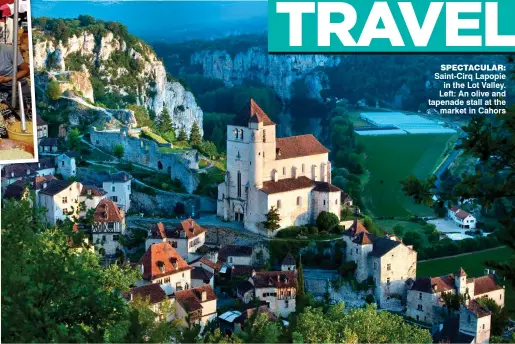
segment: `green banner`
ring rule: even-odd
[[[268,25],[268,52],[283,53],[303,52],[310,53],[368,52],[447,52],[468,52],[487,53],[515,52],[515,0],[434,2],[425,0],[419,0],[410,2],[358,0],[336,1],[268,0],[269,6]]]

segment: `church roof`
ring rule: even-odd
[[[328,153],[331,151],[325,147],[311,134],[302,135],[276,139],[276,160],[280,160],[294,158],[299,157],[316,155],[321,154]]]
[[[238,126],[247,126],[250,122],[257,123],[263,123],[264,126],[275,125],[275,124],[266,114],[252,98],[247,101],[245,105],[233,120],[231,124]]]
[[[289,178],[281,179],[277,181],[267,181],[263,183],[263,187],[260,190],[267,194],[272,194],[308,188],[312,188],[315,186],[315,182],[304,176],[296,178]]]

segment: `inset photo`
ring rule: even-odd
[[[32,60],[32,41],[30,15],[30,0],[0,0],[0,125],[0,164],[7,164],[37,161],[37,131],[36,117],[34,109],[34,90]]]

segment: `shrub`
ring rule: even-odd
[[[320,231],[328,231],[339,224],[339,220],[337,216],[334,214],[329,212],[323,211],[317,216],[316,222],[317,226]]]
[[[370,304],[375,303],[375,299],[373,295],[371,294],[369,294],[367,295],[365,300],[367,304]]]
[[[340,266],[339,271],[340,275],[345,278],[348,279],[352,278],[357,268],[357,264],[353,261],[350,261],[345,263]]]
[[[318,234],[318,228],[314,226],[309,226],[308,228],[309,234],[314,235]]]

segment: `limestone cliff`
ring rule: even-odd
[[[134,102],[152,111],[159,117],[165,108],[177,130],[183,126],[188,133],[196,120],[202,131],[202,124],[203,112],[197,104],[193,95],[167,73],[162,62],[148,45],[134,37],[130,35],[130,43],[109,31],[100,35],[95,35],[85,30],[80,33],[74,33],[65,42],[55,39],[51,33],[38,31],[34,36],[34,65],[36,70],[58,70],[62,71],[71,70],[86,71],[95,76],[103,86],[105,92],[124,99],[120,107]]]
[[[246,51],[232,55],[224,50],[205,50],[192,53],[189,64],[200,66],[204,76],[223,80],[227,86],[237,85],[243,83],[245,79],[258,80],[267,86],[273,88],[282,100],[287,101],[292,97],[294,82],[299,81],[303,83],[308,97],[315,99],[322,100],[320,91],[330,87],[327,76],[319,67],[333,67],[339,65],[341,61],[340,56],[314,55],[276,55],[268,54],[266,47],[251,47]]]

